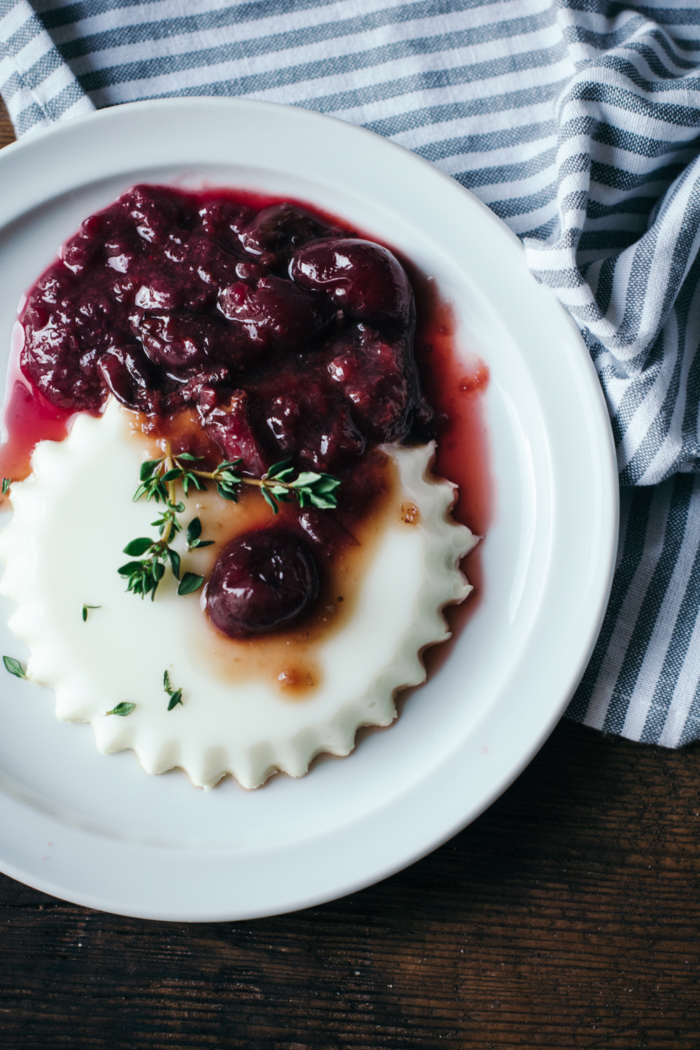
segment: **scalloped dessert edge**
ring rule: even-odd
[[[101,746],[99,726],[104,714],[81,715],[80,708],[95,703],[75,669],[64,669],[60,655],[45,640],[37,637],[33,627],[41,617],[40,602],[27,602],[22,593],[22,573],[31,562],[31,530],[25,529],[21,546],[26,556],[10,567],[6,560],[6,538],[15,523],[21,527],[22,518],[35,500],[36,475],[32,473],[14,495],[15,517],[0,533],[0,558],[5,565],[0,592],[19,605],[7,622],[13,633],[31,649],[27,672],[33,682],[56,691],[56,717],[63,721],[90,722],[98,750],[106,754],[132,749],[141,767],[152,776],[180,768],[194,785],[208,790],[229,774],[245,789],[257,788],[279,771],[295,778],[305,775],[313,759],[323,753],[345,757],[353,751],[358,730],[365,726],[388,727],[396,717],[395,694],[423,683],[428,675],[421,657],[425,649],[451,637],[443,609],[466,598],[472,589],[458,565],[479,539],[451,518],[450,511],[455,502],[456,485],[431,473],[435,455],[435,441],[421,447],[422,459],[402,457],[403,447],[381,446],[395,457],[401,473],[401,483],[409,494],[415,487],[439,488],[443,503],[431,526],[441,543],[430,550],[425,566],[422,598],[426,610],[398,642],[394,660],[374,678],[363,697],[340,708],[329,723],[306,728],[288,741],[270,741],[265,747],[269,755],[247,774],[238,763],[222,756],[219,770],[203,783],[195,776],[177,741],[164,742],[156,759],[149,761],[138,741],[136,728],[125,721],[108,747]],[[61,443],[43,441],[38,448],[40,459],[48,466],[53,455],[65,454]],[[52,675],[66,678],[58,687],[43,679]],[[300,736],[312,737],[300,748]]]

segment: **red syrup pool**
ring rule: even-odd
[[[258,459],[256,473],[298,448],[303,469],[331,469],[343,479],[347,496],[336,517],[350,531],[383,486],[367,464],[367,479],[357,487],[358,465],[378,441],[438,439],[435,472],[460,486],[454,517],[483,537],[491,516],[491,486],[482,399],[489,373],[481,361],[466,362],[458,353],[453,308],[441,299],[434,282],[403,261],[412,281],[417,310],[414,342],[412,308],[400,276],[382,258],[370,281],[363,279],[362,234],[308,204],[233,190],[180,194],[167,188],[145,187],[136,202],[137,221],[118,202],[88,219],[30,291],[22,312],[31,351],[22,357],[22,331],[13,346],[5,413],[8,441],[0,449],[0,476],[18,480],[28,475],[31,452],[39,440],[62,440],[76,410],[97,411],[110,392],[150,419],[149,434],[171,430],[173,415],[198,412],[209,436],[229,459],[249,448]],[[462,606],[447,610],[453,632],[458,633],[475,608],[484,587],[478,546],[463,565],[477,592]],[[253,393],[242,417],[242,429],[220,433],[216,407],[236,386]],[[342,310],[345,292],[329,264],[329,248],[356,256],[355,305]],[[299,212],[281,238],[258,218],[283,206]],[[77,346],[66,370],[44,371],[41,360],[64,347]],[[430,425],[412,370],[411,342],[421,389],[436,416]],[[308,397],[329,401],[317,423],[310,419]],[[57,312],[63,345],[54,338],[51,311],[58,300],[64,313]],[[367,379],[354,360],[369,361],[376,372]],[[222,358],[222,339],[235,345],[231,361]],[[305,409],[295,423],[290,412],[296,399]],[[335,549],[344,542],[333,535],[322,542]],[[227,401],[221,418],[229,425],[233,417]],[[192,333],[192,318],[201,320],[203,334]],[[390,253],[373,241],[368,254]],[[272,367],[259,364],[261,347]],[[308,343],[314,352],[304,358],[300,349]],[[328,447],[336,459],[323,462]]]
[[[43,440],[60,441],[67,436],[70,422],[74,414],[70,409],[63,409],[53,405],[21,374],[19,363],[22,341],[21,327],[17,324],[13,333],[10,358],[6,381],[6,391],[4,407],[4,425],[7,432],[7,439],[0,447],[0,478],[8,478],[15,481],[24,479],[29,475],[31,454],[38,443]]]
[[[437,285],[402,259],[410,275],[416,297],[418,319],[414,350],[424,396],[435,412],[437,449],[434,472],[456,484],[460,492],[452,512],[455,519],[468,527],[483,540],[491,523],[493,510],[493,491],[484,397],[489,381],[488,366],[476,356],[465,357],[457,345],[457,320],[451,303],[441,299]],[[469,619],[475,614],[483,597],[485,585],[482,558],[482,546],[480,542],[462,562],[462,569],[475,590],[462,605],[449,606],[444,611],[453,636],[447,643],[429,648],[423,655],[429,674],[433,673],[443,664]]]

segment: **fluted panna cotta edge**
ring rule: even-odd
[[[412,563],[404,574],[416,576],[413,615],[395,639],[386,643],[387,660],[353,697],[314,705],[314,700],[294,706],[280,700],[278,707],[267,697],[263,700],[277,724],[243,746],[237,746],[235,717],[224,732],[219,724],[208,741],[202,735],[194,742],[189,731],[195,699],[190,701],[186,715],[167,721],[161,708],[151,707],[150,693],[139,700],[140,707],[125,719],[104,714],[126,697],[96,689],[96,677],[70,659],[64,636],[52,631],[43,591],[36,578],[46,560],[41,548],[51,541],[51,502],[67,498],[61,486],[91,466],[96,439],[103,449],[122,449],[126,415],[112,402],[100,419],[79,415],[68,438],[61,442],[40,442],[32,459],[32,475],[12,487],[13,518],[0,535],[0,556],[5,564],[0,591],[18,604],[8,626],[31,650],[27,673],[33,681],[56,689],[56,715],[63,720],[91,722],[99,749],[106,753],[131,748],[147,773],[160,773],[179,766],[196,786],[207,788],[229,773],[245,788],[257,787],[278,769],[294,777],[302,776],[318,753],[346,755],[353,749],[357,730],[363,725],[386,726],[396,717],[395,693],[425,681],[426,673],[421,657],[422,650],[449,637],[443,607],[463,600],[472,589],[459,569],[460,561],[477,542],[470,531],[450,518],[456,486],[429,473],[435,451],[434,443],[414,448],[382,446],[397,464],[402,499],[418,507],[419,522],[384,538],[362,584],[356,615],[362,615],[363,597],[394,547],[403,543],[408,532],[421,538],[406,549],[423,551],[419,575]],[[154,508],[132,503],[113,540],[105,535],[103,546],[122,560],[116,538],[141,534]],[[124,442],[124,450],[114,453],[114,488],[120,493],[121,474],[130,489],[139,464],[132,443]],[[160,603],[141,603],[131,595],[123,595],[127,615],[140,620],[144,605],[154,614]],[[104,585],[112,588],[110,602],[122,601],[123,584],[110,564]],[[167,598],[162,605],[171,618],[180,603]],[[295,727],[289,709],[305,712]],[[404,615],[404,597],[396,606],[397,616]],[[357,664],[360,654],[354,653],[348,664]],[[162,656],[155,673],[162,675]],[[197,691],[186,681],[189,695]],[[91,508],[83,502],[88,519]],[[89,572],[81,586],[88,587]]]

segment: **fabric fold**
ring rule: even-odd
[[[78,82],[73,72],[56,47],[40,19],[26,0],[0,0],[0,83],[3,97],[18,137],[30,131],[48,127],[58,120],[89,113],[95,108]]]

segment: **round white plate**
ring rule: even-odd
[[[599,630],[610,586],[617,536],[617,485],[612,436],[597,376],[578,331],[553,297],[528,274],[519,242],[483,204],[428,163],[371,133],[307,111],[248,101],[176,99],[127,105],[71,121],[3,150],[0,156],[0,348],[7,354],[18,301],[83,218],[138,181],[232,185],[310,200],[397,247],[437,280],[461,318],[461,344],[487,361],[492,376],[486,396],[495,501],[493,522],[482,548],[486,587],[481,604],[440,671],[408,699],[395,726],[369,735],[347,759],[320,761],[304,780],[277,777],[257,792],[246,792],[229,779],[209,793],[194,789],[180,772],[149,778],[131,752],[105,757],[95,749],[90,727],[56,721],[51,692],[7,676],[0,680],[0,869],[50,894],[99,909],[147,918],[202,921],[267,916],[326,901],[380,880],[430,851],[472,820],[508,786],[546,739],[579,681]],[[4,626],[10,608],[0,608],[0,653],[25,655]]]

